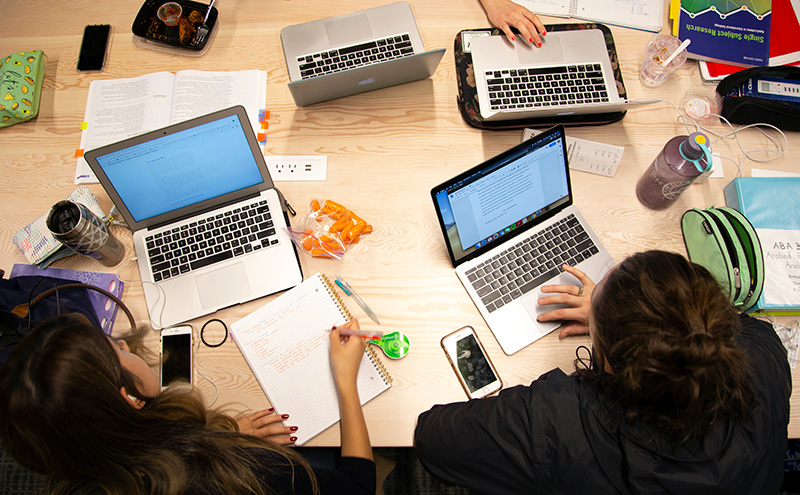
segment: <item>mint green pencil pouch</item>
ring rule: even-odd
[[[45,53],[39,49],[25,52],[17,52],[6,56],[0,60],[0,128],[29,120],[36,116],[38,112],[44,76],[44,65]]]

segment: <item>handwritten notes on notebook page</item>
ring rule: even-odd
[[[231,326],[231,333],[271,404],[279,414],[290,414],[286,426],[298,426],[296,445],[302,445],[340,420],[338,397],[330,361],[330,345],[328,331],[334,325],[340,325],[350,320],[350,314],[324,274],[318,273]],[[391,379],[377,356],[368,346],[359,366],[358,389],[362,405],[391,387]]]

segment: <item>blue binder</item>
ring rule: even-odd
[[[737,177],[724,188],[724,193],[726,205],[738,210],[748,219],[755,229],[772,229],[792,231],[800,231],[800,177]],[[765,302],[763,291],[755,307],[763,311],[784,314],[800,314],[800,276],[792,280],[796,296],[791,304],[772,304]],[[787,263],[800,265],[800,244],[794,242],[788,235],[784,246],[766,246],[762,240],[762,246],[766,262],[770,253],[780,252],[781,256],[788,256]],[[790,272],[774,273],[767,269],[765,287],[772,277],[791,276]]]

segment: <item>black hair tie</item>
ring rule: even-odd
[[[226,342],[228,334],[228,329],[226,325],[222,320],[218,319],[212,319],[204,323],[200,331],[200,338],[204,345],[208,347],[213,348],[218,347],[222,345]],[[224,335],[222,340],[218,343],[214,344],[210,344],[205,340],[204,335],[204,331],[207,325],[212,322],[218,322],[223,325],[224,331]]]
[[[575,351],[576,359],[585,369],[590,370],[595,369],[595,363],[593,354],[591,349],[584,345],[579,345]],[[585,350],[588,354],[588,359],[583,357],[578,353],[581,349]]]

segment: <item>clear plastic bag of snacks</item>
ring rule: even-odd
[[[336,201],[312,199],[310,203],[310,212],[295,222],[295,226],[288,229],[293,241],[300,250],[312,256],[337,259],[341,259],[347,251],[350,245],[358,242],[362,236],[372,232],[372,226],[352,211]]]

